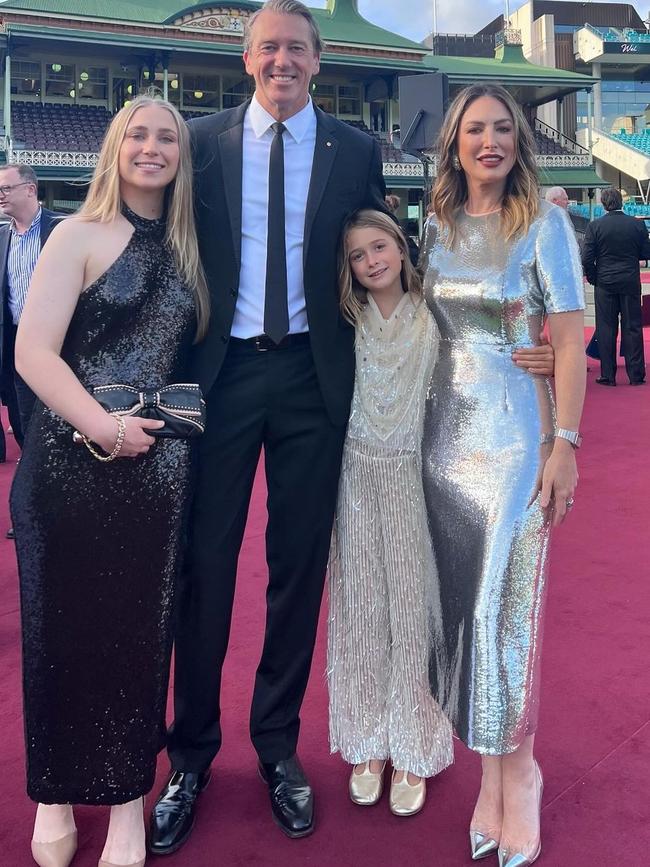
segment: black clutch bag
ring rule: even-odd
[[[99,386],[92,389],[93,396],[109,414],[121,416],[134,416],[164,421],[164,427],[146,432],[152,436],[166,438],[186,438],[198,436],[204,432],[206,415],[205,402],[198,384],[177,383],[168,385],[158,390],[140,390],[131,386],[120,384]]]

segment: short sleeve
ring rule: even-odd
[[[430,215],[425,223],[422,241],[420,245],[420,250],[418,262],[418,270],[423,274],[426,270],[430,254],[434,246],[438,236],[439,230],[439,226],[435,215]]]
[[[578,247],[573,228],[565,211],[557,206],[549,206],[548,212],[540,217],[535,249],[535,264],[537,277],[542,295],[545,312],[549,314],[581,310],[585,309],[583,274]]]

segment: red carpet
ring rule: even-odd
[[[616,390],[595,386],[596,367],[592,361],[583,430],[586,440],[580,455],[581,480],[571,521],[556,534],[544,656],[542,717],[538,739],[538,756],[545,775],[542,864],[552,867],[640,867],[649,863],[650,697],[648,667],[650,640],[650,499],[650,388],[629,388],[622,370]],[[363,809],[350,804],[346,792],[347,768],[328,752],[324,649],[325,631],[322,621],[316,661],[304,709],[300,753],[316,792],[317,831],[310,839],[287,841],[271,821],[266,793],[255,772],[255,757],[247,736],[249,699],[262,636],[265,572],[263,552],[264,490],[258,483],[241,560],[237,604],[223,694],[224,747],[214,766],[214,779],[202,799],[198,825],[184,850],[159,862],[167,867],[234,867],[270,865],[332,867],[455,867],[469,863],[467,830],[479,777],[479,761],[458,744],[456,764],[430,784],[427,805],[419,816],[405,820],[390,816],[385,797],[377,808]],[[7,525],[6,496],[17,454],[11,439],[11,462],[0,466],[0,644],[3,658],[0,704],[0,729],[3,741],[0,798],[0,863],[9,867],[27,867],[33,808],[24,794],[19,655],[19,628],[15,565],[12,544],[3,539]],[[72,867],[96,867],[106,830],[107,810],[100,808],[77,809],[81,849]],[[161,756],[157,785],[162,784],[168,762]]]

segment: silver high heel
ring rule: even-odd
[[[483,859],[496,852],[499,846],[499,841],[479,831],[470,828],[471,859],[475,861]]]
[[[541,841],[541,807],[543,788],[543,779],[541,769],[535,759],[536,778],[539,789],[538,794],[538,810],[540,814],[540,841],[537,849],[534,855],[530,858],[518,852],[513,854],[507,849],[503,848],[499,848],[498,852],[499,862],[499,867],[529,867],[540,857],[542,848]]]
[[[74,831],[52,842],[41,842],[31,841],[31,847],[32,856],[38,867],[68,867],[77,851],[77,830]]]

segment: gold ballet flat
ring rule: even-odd
[[[116,865],[111,862],[108,862],[101,859],[98,863],[98,867],[144,867],[146,858],[128,865]]]
[[[383,790],[383,785],[384,773],[386,762],[384,761],[380,772],[374,773],[370,771],[370,761],[364,762],[364,769],[360,774],[355,772],[353,767],[349,781],[349,794],[351,799],[355,804],[363,806],[368,806],[376,804],[381,797]]]
[[[499,863],[499,867],[529,867],[541,856],[541,839],[534,855],[529,857],[519,852],[512,853],[506,848],[499,848],[498,853]],[[541,817],[541,805],[543,789],[543,780],[541,770],[537,762],[535,760],[536,779],[538,787],[538,809]]]
[[[418,783],[411,785],[408,781],[408,773],[404,771],[402,780],[399,782],[395,782],[395,777],[398,771],[394,769],[392,777],[389,800],[390,809],[393,814],[399,816],[407,816],[414,815],[420,811],[423,807],[426,799],[426,779],[420,778]]]
[[[499,846],[499,841],[475,829],[470,829],[471,858],[475,861],[483,859],[496,852]]]
[[[68,867],[74,857],[77,850],[77,830],[74,831],[52,842],[40,842],[32,841],[31,846],[32,856],[34,860],[39,867]]]

